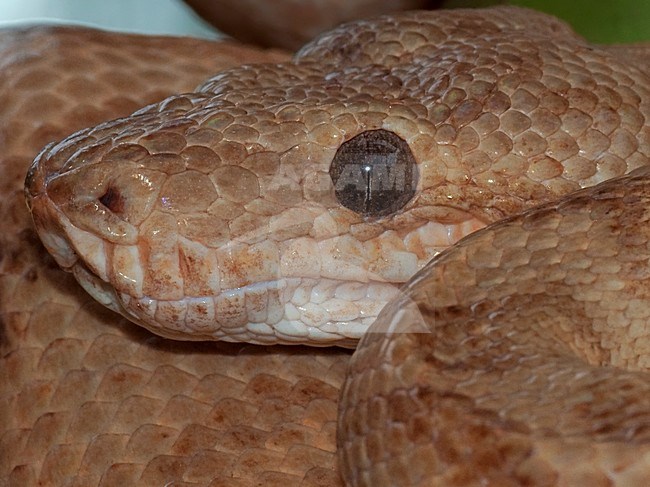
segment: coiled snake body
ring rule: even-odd
[[[647,64],[588,45],[555,19],[526,10],[506,9],[415,13],[352,24],[326,34],[301,50],[291,63],[230,68],[205,83],[195,93],[175,96],[126,118],[87,129],[43,150],[26,176],[27,198],[39,235],[52,255],[100,302],[161,335],[186,339],[217,339],[261,343],[352,344],[363,334],[342,391],[338,437],[343,479],[351,485],[641,485],[650,478],[650,457],[647,451],[648,397],[648,238],[647,219],[650,96]],[[359,157],[370,173],[353,197],[337,181]],[[391,192],[375,193],[373,173],[393,174]],[[443,248],[476,229],[545,202],[553,202],[479,230],[437,256]],[[394,294],[394,287],[422,268],[375,319],[375,315]]]

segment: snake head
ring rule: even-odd
[[[242,66],[219,73],[191,94],[177,95],[123,118],[82,131],[42,151],[27,176],[27,197],[39,235],[62,267],[72,271],[82,285],[101,302],[159,334],[177,338],[289,343],[352,344],[365,330],[398,287],[441,250],[485,224],[646,163],[644,139],[642,96],[633,91],[643,85],[644,73],[632,72],[623,89],[610,93],[619,80],[605,76],[598,88],[583,76],[584,66],[601,65],[605,73],[616,61],[606,53],[592,49],[547,18],[534,33],[500,10],[489,18],[480,13],[411,14],[348,25],[319,38],[299,52],[292,63]],[[558,62],[579,50],[582,64]],[[630,116],[618,116],[615,109],[626,106]]]
[[[39,236],[62,268],[71,271],[84,288],[101,303],[159,334],[179,338],[291,343],[354,344],[402,282],[451,241],[483,224],[466,213],[443,208],[437,223],[417,214],[423,211],[418,204],[420,154],[410,149],[413,128],[401,118],[373,123],[363,116],[353,126],[345,113],[347,135],[326,119],[327,111],[301,118],[284,104],[272,99],[266,106],[250,101],[230,102],[233,91],[213,87],[211,92],[177,96],[122,119],[80,132],[60,143],[49,146],[36,158],[26,179],[26,196]],[[239,68],[237,79],[253,76],[250,68]],[[221,76],[224,84],[232,83],[233,74]],[[313,113],[312,107],[297,105],[302,112]],[[366,103],[348,110],[367,110]]]
[[[82,286],[99,302],[159,334],[176,338],[292,343],[353,344],[403,282],[451,238],[449,223],[432,223],[413,215],[417,200],[415,184],[398,193],[397,209],[390,209],[393,189],[408,178],[417,184],[418,161],[395,131],[357,128],[355,138],[334,137],[329,143],[314,143],[311,135],[285,137],[244,126],[242,118],[261,110],[252,108],[237,116],[243,106],[221,102],[219,111],[213,98],[198,94],[177,97],[122,119],[74,134],[63,142],[46,147],[34,161],[26,179],[26,197],[35,225],[45,246],[61,267],[73,273]],[[387,160],[406,166],[388,189],[382,181]],[[461,223],[466,233],[475,228],[472,220]],[[431,228],[440,238],[430,236]]]

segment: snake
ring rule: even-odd
[[[646,53],[591,46],[554,18],[523,8],[404,13],[348,24],[320,36],[287,61],[230,67],[197,88],[46,145],[27,171],[25,194],[36,232],[52,257],[44,257],[31,228],[3,254],[3,342],[14,348],[3,358],[16,394],[3,394],[3,409],[15,413],[0,445],[10,481],[72,479],[94,483],[170,481],[195,482],[333,485],[340,481],[332,461],[336,441],[342,482],[349,485],[644,485],[648,480],[647,278],[648,240],[649,77]],[[32,296],[65,281],[61,294],[36,306]],[[354,355],[332,348],[309,350],[303,345],[356,347]],[[340,387],[337,432],[330,420]],[[88,293],[81,292],[56,265],[68,270]],[[10,221],[30,224],[25,208]],[[39,405],[22,411],[29,391]],[[263,398],[251,407],[240,398]]]

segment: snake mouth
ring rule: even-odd
[[[77,228],[43,195],[37,195],[29,201],[39,237],[62,269],[72,273],[84,290],[104,306],[158,335],[179,340],[215,340],[261,344],[299,344],[307,342],[316,346],[331,346],[354,347],[385,305],[398,293],[398,285],[387,282],[364,282],[326,277],[281,277],[264,280],[222,290],[214,296],[189,296],[176,299],[158,299],[143,295],[134,295],[116,288],[109,277],[112,273],[105,242],[89,233]]]
[[[354,347],[384,307],[398,292],[398,286],[388,283],[369,283],[349,282],[332,279],[286,278],[255,283],[223,292],[216,296],[188,297],[176,300],[161,300],[148,297],[136,297],[118,291],[96,274],[80,259],[69,269],[86,292],[103,305],[156,334],[167,338],[187,340],[214,340],[263,344],[298,344],[308,342],[316,346],[331,346]]]

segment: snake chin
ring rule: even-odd
[[[71,271],[75,278],[85,291],[93,297],[97,301],[106,307],[120,314],[124,314],[124,310],[119,304],[119,300],[115,289],[108,283],[103,280],[88,268],[83,261],[77,260],[71,268]]]

